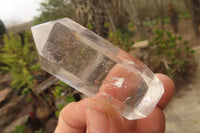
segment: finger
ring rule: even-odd
[[[172,98],[174,94],[175,88],[173,81],[167,76],[163,74],[156,74],[156,75],[160,80],[163,84],[165,91],[159,102],[157,106],[161,108],[162,109],[163,109],[167,106],[169,102]]]
[[[64,107],[60,113],[60,114],[57,127],[56,128],[55,133],[85,133],[86,127],[86,123],[85,110],[88,99],[83,99],[82,101],[78,102],[74,102],[69,104],[65,107]]]
[[[158,107],[156,107],[150,115],[146,118],[137,120],[137,126],[136,128],[138,129],[136,129],[138,133],[164,133],[165,131],[165,118],[164,114],[160,108]]]
[[[88,109],[87,107],[86,112],[87,128],[87,132],[90,133],[125,133],[124,122],[122,117],[118,111],[110,105],[107,103],[100,100],[93,99],[88,102]]]

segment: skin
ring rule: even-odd
[[[160,80],[163,83],[165,91],[159,102],[155,108],[149,116],[145,118],[137,120],[128,120],[122,117],[118,110],[106,102],[102,100],[97,97],[84,99],[78,102],[73,102],[64,107],[60,114],[58,124],[55,133],[165,133],[165,118],[163,110],[167,105],[172,98],[174,93],[174,83],[170,78],[165,75],[161,74],[155,74]],[[122,52],[119,56],[120,58],[132,61],[139,61],[134,58],[129,56]],[[119,74],[120,70],[125,68],[116,67],[109,75],[107,78],[114,75]],[[102,84],[101,91],[105,91],[109,89],[109,88]],[[127,76],[127,81],[134,77],[136,77],[133,75]],[[124,77],[126,74],[126,72],[121,73]],[[126,95],[126,93],[122,93],[122,95]],[[124,97],[119,97],[122,98]]]

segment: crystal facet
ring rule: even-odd
[[[163,86],[159,79],[151,72],[151,70],[138,60],[96,34],[72,20],[68,18],[64,18],[56,21],[49,22],[32,27],[33,36],[39,54],[42,67],[45,70],[89,97],[95,97],[106,101],[119,110],[124,117],[130,120],[139,119],[148,116],[156,105],[164,92]]]

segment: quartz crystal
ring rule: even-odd
[[[163,86],[159,79],[153,74],[149,68],[139,61],[103,38],[72,20],[68,18],[58,20],[49,22],[38,25],[32,27],[32,31],[34,39],[40,58],[42,68],[56,77],[89,97],[95,97],[104,100],[120,111],[120,112],[126,119],[132,120],[147,117],[155,107],[164,92]]]

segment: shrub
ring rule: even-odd
[[[1,36],[6,33],[6,29],[3,22],[0,20],[0,36]]]
[[[155,71],[164,73],[173,78],[174,76],[182,74],[181,75],[187,74],[192,68],[191,66],[194,66],[194,55],[195,51],[191,49],[188,45],[188,41],[183,41],[181,37],[180,36],[176,36],[169,32],[165,32],[162,30],[155,30],[155,35],[149,44],[150,44],[150,49],[149,60],[151,63],[149,64],[152,70],[153,69]]]
[[[65,103],[64,103],[57,105],[57,112],[56,110],[55,114],[58,118],[60,112],[65,105],[71,102],[74,102],[75,100],[72,94],[72,88],[68,85],[62,81],[60,81],[58,85],[55,86],[53,91],[52,92],[53,96],[54,94],[55,100],[64,99]],[[62,94],[63,92],[64,94],[64,95]],[[68,93],[67,95],[65,94]]]
[[[0,57],[0,63],[3,64],[0,68],[1,70],[9,72],[12,74],[12,80],[11,87],[14,89],[18,90],[22,88],[27,89],[29,90],[33,88],[33,79],[34,81],[33,72],[34,72],[40,69],[40,65],[38,63],[37,65],[37,60],[34,49],[35,49],[33,44],[29,42],[28,37],[30,36],[30,32],[25,32],[24,35],[25,36],[24,45],[22,43],[19,36],[15,36],[12,34],[9,35],[9,37],[5,36],[4,38],[4,42],[5,42],[4,46],[1,50]]]
[[[41,12],[40,16],[36,18],[35,17],[35,22],[33,23],[38,24],[45,22],[54,20],[59,19],[66,17],[68,17],[74,19],[75,17],[75,12],[74,8],[68,0],[46,0],[42,2],[41,1],[39,11]]]
[[[114,44],[118,46],[122,49],[126,51],[129,51],[131,46],[134,44],[134,40],[133,42],[132,38],[134,34],[134,23],[129,23],[127,27],[129,28],[117,29],[116,32],[110,32],[109,35],[109,40],[114,43]]]
[[[55,86],[53,91],[52,92],[53,96],[54,94],[55,99],[59,99],[62,98],[62,93],[64,93],[69,92],[67,93],[71,94],[71,87],[62,81],[60,81],[58,85]]]
[[[16,126],[15,129],[15,133],[24,133],[25,131],[25,127],[26,129],[25,125],[18,125],[20,126]]]

